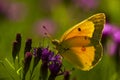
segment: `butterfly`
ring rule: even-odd
[[[64,33],[60,40],[52,40],[52,43],[55,45],[58,52],[61,55],[69,62],[75,66],[77,68],[82,70],[87,71],[91,69],[101,60],[103,49],[101,44],[101,40],[102,32],[104,26],[105,20],[105,14],[103,13],[100,13],[96,14],[81,22],[71,28]]]

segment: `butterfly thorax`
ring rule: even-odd
[[[63,46],[61,41],[60,43],[60,41],[55,39],[56,40],[52,40],[52,42],[56,47],[56,48],[58,51],[58,53],[62,53],[68,49],[64,44]]]

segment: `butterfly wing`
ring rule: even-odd
[[[94,46],[80,47],[72,47],[68,50],[66,51],[62,54],[61,54],[65,59],[71,63],[76,67],[79,69],[84,70],[84,71],[89,70],[95,66],[96,64],[97,62],[98,64],[98,60],[99,61],[101,57],[101,53],[102,49],[101,45],[96,45],[98,46]],[[98,49],[100,50],[95,50]]]
[[[77,36],[84,36],[93,37],[93,36],[99,40],[101,38],[101,34],[105,20],[105,16],[104,13],[101,13],[94,15],[85,20],[80,23],[79,23],[73,27],[69,29],[69,30],[64,33],[60,40],[61,42],[67,39]],[[93,34],[96,33],[97,32],[97,34]]]
[[[64,33],[64,34],[61,39],[61,44],[63,47],[63,51],[64,49],[63,53],[61,53],[62,56],[70,62],[79,68],[83,70],[88,70],[90,69],[98,63],[101,58],[102,54],[102,47],[100,42],[102,31],[104,25],[105,19],[105,15],[102,13],[94,15],[86,20],[83,21],[83,22],[76,25],[71,29]],[[66,48],[68,49],[65,49]]]

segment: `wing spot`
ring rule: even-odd
[[[84,39],[87,40],[88,38],[89,37],[85,36]]]
[[[78,27],[78,31],[81,31],[80,27],[79,29]]]
[[[82,51],[86,51],[86,48],[84,47],[81,48]]]

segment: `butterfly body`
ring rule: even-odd
[[[101,40],[101,36],[103,28],[105,21],[105,15],[103,13],[99,13],[99,14],[94,15],[83,21],[74,26],[64,33],[60,40],[53,40],[52,43],[57,47],[55,48],[59,51],[57,52],[60,53],[65,59],[71,63],[76,67],[82,70],[87,71],[85,70],[90,70],[92,68],[100,61],[102,54],[103,49],[102,48],[100,41]]]

